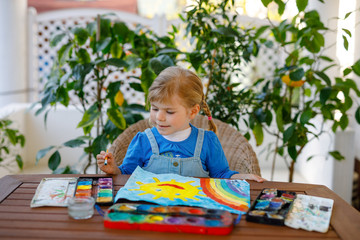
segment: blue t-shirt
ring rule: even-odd
[[[229,169],[228,163],[219,140],[215,133],[211,131],[205,131],[203,144],[200,157],[204,171],[209,171],[209,176],[213,178],[229,178],[234,174],[239,173]],[[139,132],[133,139],[130,144],[122,164],[119,168],[123,174],[131,174],[137,166],[146,167],[149,162],[152,152],[151,146],[149,140],[144,132]],[[183,141],[177,142],[173,142],[166,139],[161,135],[159,133],[155,127],[151,128],[159,147],[159,154],[169,157],[174,157],[185,158],[194,156],[195,149],[198,132],[197,128],[190,124],[192,129],[189,137]]]

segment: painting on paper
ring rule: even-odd
[[[67,206],[68,199],[74,195],[77,178],[44,178],[38,186],[30,205],[31,207],[52,206],[63,206],[63,207]]]
[[[125,199],[133,201],[144,201],[156,203],[162,205],[180,205],[205,207],[215,209],[226,210],[238,214],[243,214],[247,212],[250,204],[250,184],[243,180],[225,179],[201,178],[186,177],[175,174],[156,174],[146,171],[138,166],[126,183],[124,187],[119,190],[114,201],[121,199]]]

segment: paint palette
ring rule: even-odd
[[[231,213],[227,211],[194,207],[174,206],[166,206],[142,204],[123,203],[119,203],[110,207],[105,214],[104,225],[107,228],[117,229],[140,230],[168,232],[177,232],[202,234],[223,235],[229,234],[232,230],[233,226],[233,218]]]
[[[96,201],[96,204],[103,205],[112,205],[113,203],[113,185],[112,178],[110,177],[103,177],[87,178],[83,178],[79,177],[77,181],[76,188],[74,195],[77,198],[94,197]]]
[[[254,201],[246,215],[246,220],[248,221],[261,223],[275,225],[283,225],[287,215],[296,197],[296,193],[294,192],[285,191],[269,188],[264,188],[261,192],[255,201]]]

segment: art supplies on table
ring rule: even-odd
[[[283,225],[287,215],[296,197],[296,193],[294,192],[285,191],[269,188],[264,188],[261,192],[251,206],[246,216],[246,220],[248,221],[267,224],[276,225]]]
[[[53,206],[66,207],[68,199],[74,195],[77,178],[46,178],[42,179],[36,190],[30,205],[32,207]]]
[[[113,203],[113,182],[111,177],[93,177],[89,178],[89,177],[84,178],[80,177],[77,181],[75,193],[74,192],[74,197],[78,198],[87,197],[94,197],[97,205],[112,205]]]
[[[113,205],[113,183],[111,177],[91,177],[81,178],[72,177],[70,178],[44,178],[38,186],[30,205],[32,207],[51,206],[55,206],[66,207],[68,204],[68,199],[74,197],[78,198],[85,197],[91,197],[95,198],[96,203],[100,205]]]
[[[115,198],[115,203],[122,199],[126,199],[132,201],[145,201],[167,206],[175,205],[207,207],[213,209],[225,210],[237,214],[245,214],[250,206],[250,184],[243,180],[227,179],[201,178],[186,177],[175,174],[156,174],[146,171],[139,167],[137,167],[128,180],[124,187],[119,190]]]
[[[229,234],[232,230],[233,226],[233,216],[229,211],[209,209],[196,207],[172,206],[166,206],[142,204],[122,203],[117,203],[109,208],[105,214],[104,221],[104,226],[107,228],[116,229],[141,230],[167,232],[177,232],[202,234],[223,235]]]
[[[298,194],[288,215],[285,221],[285,225],[292,228],[299,229],[304,229],[310,231],[316,231],[324,233],[328,231],[334,201],[331,199],[312,196],[306,195]]]

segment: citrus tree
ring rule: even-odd
[[[115,71],[132,73],[135,68],[141,69],[141,74],[131,77],[138,80],[129,83],[130,87],[147,95],[148,89],[159,71],[173,64],[176,57],[176,51],[165,51],[175,46],[172,36],[160,37],[148,30],[140,26],[134,30],[129,29],[125,23],[118,21],[111,15],[98,16],[93,22],[88,23],[86,27],[76,26],[71,29],[58,32],[51,37],[51,46],[59,48],[49,77],[41,94],[41,107],[35,114],[45,113],[45,122],[49,112],[59,104],[64,106],[75,105],[82,114],[82,118],[77,127],[83,129],[83,135],[65,142],[57,146],[50,146],[38,151],[36,158],[36,163],[48,153],[52,152],[48,161],[48,167],[56,173],[74,173],[70,166],[58,169],[61,162],[61,156],[59,150],[64,147],[76,148],[82,146],[87,156],[87,163],[84,169],[84,174],[90,165],[95,164],[95,157],[100,151],[105,149],[119,134],[131,124],[143,118],[139,111],[145,111],[145,105],[128,104],[120,89],[123,83],[129,82],[129,78],[110,80],[109,75]]]
[[[262,145],[264,137],[264,132],[274,136],[276,140],[271,149],[274,163],[277,155],[285,158],[290,157],[289,170],[289,181],[293,180],[294,167],[298,157],[309,143],[324,133],[324,124],[329,123],[334,134],[338,129],[345,130],[348,126],[353,110],[354,96],[360,97],[360,92],[355,81],[349,77],[351,72],[360,77],[360,60],[349,66],[338,76],[333,77],[327,73],[333,68],[340,69],[339,63],[334,59],[324,54],[327,45],[324,36],[327,31],[332,31],[320,19],[319,13],[315,10],[307,10],[308,1],[296,1],[298,12],[292,19],[283,21],[278,24],[274,24],[269,19],[269,24],[260,28],[262,32],[270,31],[273,39],[273,46],[278,46],[285,56],[284,60],[270,77],[258,79],[249,90],[243,93],[251,107],[244,108],[248,115],[247,122],[256,140],[257,145]],[[282,1],[262,0],[265,7],[272,2],[278,3],[278,14],[282,15],[286,6]],[[343,48],[348,49],[348,38],[352,36],[350,31],[342,28],[344,41]],[[330,150],[329,154],[338,160],[344,159],[340,152]],[[360,111],[359,102],[354,102],[357,106],[355,114],[356,121],[360,124]],[[315,118],[320,119],[321,127],[314,126]],[[275,121],[275,130],[271,127]],[[264,40],[271,40],[267,35]],[[344,17],[350,16],[351,12]],[[335,117],[336,113],[339,117]]]

